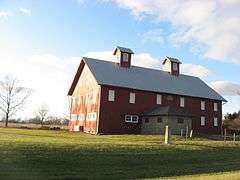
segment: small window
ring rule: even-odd
[[[125,118],[125,122],[131,122],[131,115],[126,115]]]
[[[78,120],[85,120],[85,116],[84,113],[80,113],[78,116]]]
[[[124,62],[128,62],[128,57],[129,59],[128,53],[123,53],[123,60]]]
[[[184,107],[185,105],[185,101],[184,97],[180,97],[180,107]]]
[[[162,123],[162,118],[160,117],[157,118],[157,123]]]
[[[135,93],[133,93],[131,92],[129,96],[129,103],[130,103],[134,104],[135,102]]]
[[[96,113],[97,112],[93,112],[91,113],[87,113],[87,119],[88,121],[95,120],[96,120],[96,116],[97,118]]]
[[[184,119],[182,118],[178,118],[177,121],[178,124],[183,124],[184,123]]]
[[[201,101],[201,110],[205,110],[205,101]]]
[[[115,91],[113,90],[109,90],[108,97],[108,101],[114,101],[115,99]]]
[[[217,127],[218,125],[218,118],[214,117],[214,126]]]
[[[139,119],[137,115],[125,115],[125,122],[134,123],[138,123],[138,119]]]
[[[203,116],[201,116],[201,126],[205,126],[205,117]]]
[[[138,116],[136,115],[132,115],[132,121],[133,123],[137,123],[138,121]]]
[[[157,104],[162,104],[162,95],[158,94],[157,95],[157,101],[156,99],[157,103],[156,101]]]
[[[149,118],[145,118],[144,121],[145,123],[149,123]]]
[[[176,71],[178,70],[178,66],[177,63],[173,63],[173,70]]]
[[[218,104],[216,103],[214,103],[214,111],[218,111]]]

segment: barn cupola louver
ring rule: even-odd
[[[120,67],[130,68],[131,66],[132,55],[135,53],[131,50],[131,49],[123,47],[117,46],[114,50],[113,55],[115,55],[116,56],[119,63]]]
[[[172,75],[178,76],[180,73],[180,64],[182,64],[178,59],[169,57],[166,57],[163,61],[163,67],[164,71],[166,71],[170,73]]]

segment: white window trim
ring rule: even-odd
[[[80,113],[78,116],[78,120],[85,120],[85,114],[84,113]]]
[[[201,126],[205,126],[206,124],[206,120],[205,116],[201,116],[201,118],[200,122],[201,120],[200,124]]]
[[[111,102],[115,101],[115,91],[113,90],[109,90],[108,93],[108,101],[113,101]]]
[[[130,92],[129,95],[129,103],[134,104],[135,104],[135,99],[136,97],[135,93]]]
[[[97,113],[95,112],[89,112],[91,113],[87,113],[87,119],[86,117],[87,121],[92,121],[96,120],[97,116]]]
[[[214,102],[214,111],[217,112],[218,110],[218,103]]]
[[[158,94],[157,93],[156,104],[162,104],[162,95]]]
[[[201,101],[201,110],[205,110],[206,108],[205,109],[206,103],[205,101]]]
[[[216,117],[214,117],[214,127],[218,127],[218,118]]]
[[[136,115],[125,115],[125,122],[132,123],[138,123],[139,117]],[[135,116],[137,120],[135,122],[133,119]],[[129,120],[128,121],[128,119],[129,119]]]
[[[185,98],[184,97],[180,97],[180,107],[185,107]]]

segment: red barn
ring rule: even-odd
[[[118,47],[113,51],[119,62],[112,62],[84,57],[82,59],[72,84],[68,93],[71,101],[71,114],[69,126],[70,131],[82,131],[94,134],[148,134],[163,133],[165,125],[169,125],[173,132],[179,133],[181,129],[192,129],[197,133],[207,133],[216,134],[221,132],[222,116],[222,103],[227,101],[225,99],[197,77],[180,74],[180,67],[181,63],[178,59],[167,57],[163,60],[164,71],[134,66],[131,66],[133,51],[127,48]]]

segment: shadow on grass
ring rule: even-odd
[[[35,146],[21,146],[5,149],[0,146],[1,155],[0,174],[0,179],[74,179],[131,179],[154,178],[168,177],[186,175],[193,175],[205,173],[227,172],[228,171],[240,170],[240,163],[239,148],[227,147],[214,149],[207,147],[203,150],[192,150],[186,147],[185,149],[167,148],[162,149],[157,147],[150,150],[143,147],[118,147],[114,146],[94,147],[90,147],[86,144],[85,146],[67,147],[50,147],[45,144],[39,144]]]

